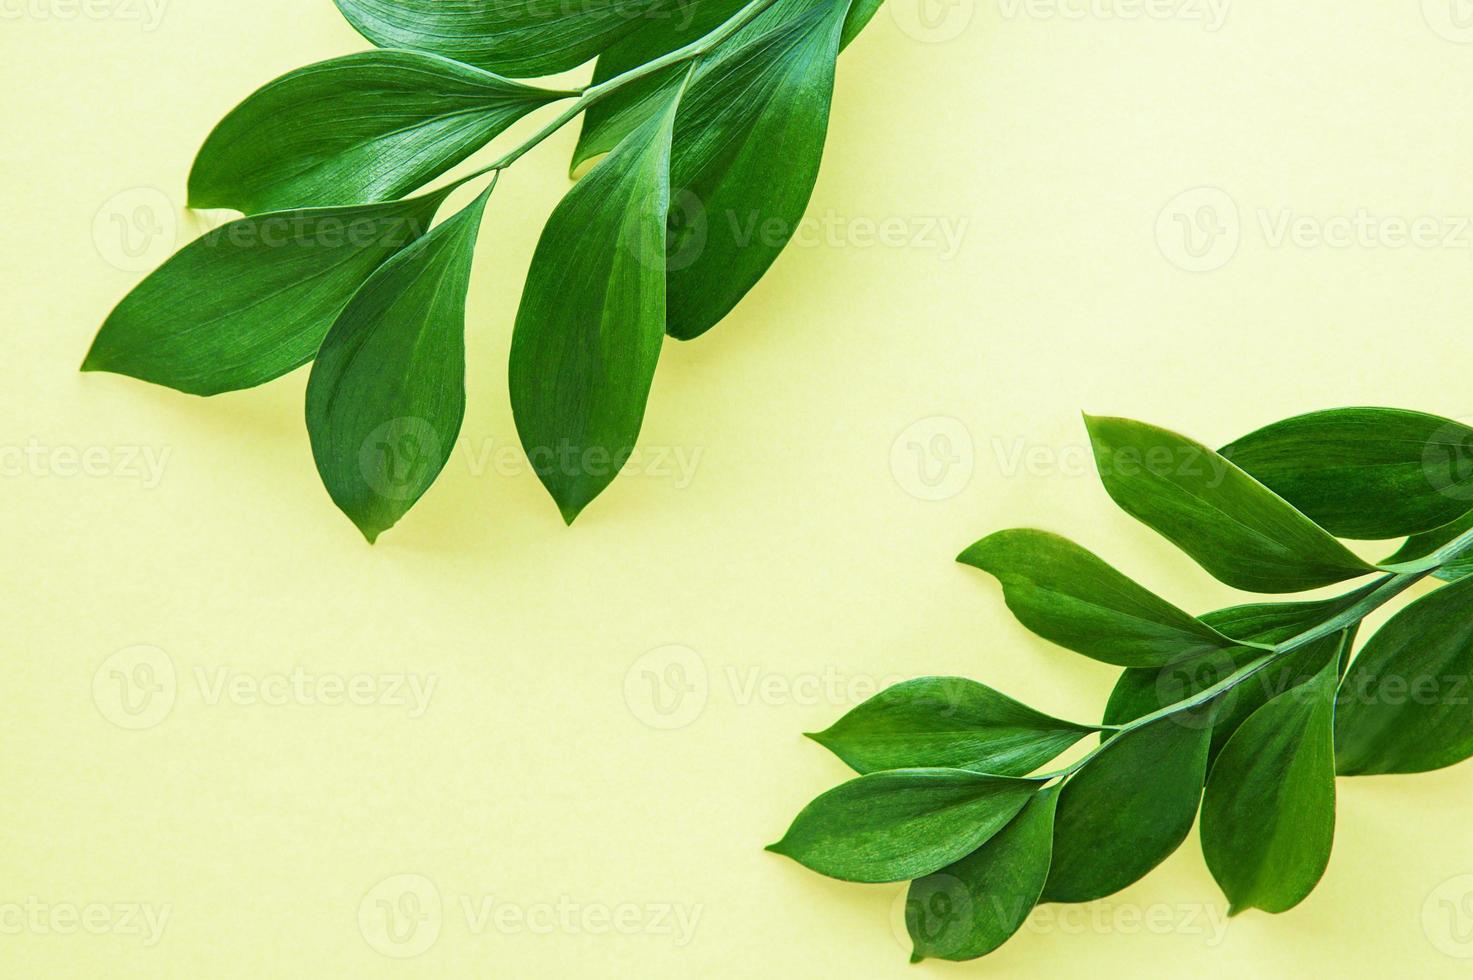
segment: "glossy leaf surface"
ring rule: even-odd
[[[974,681],[953,677],[928,677],[897,684],[856,707],[829,729],[811,736],[861,774],[888,769],[935,767],[964,769],[1010,776],[1027,775],[1097,729],[1049,717]]]
[[[279,212],[235,221],[214,230],[180,251],[129,293],[104,323],[82,367],[83,371],[109,371],[201,396],[247,388],[272,380],[312,360],[328,330],[355,292],[380,264],[425,232],[445,194],[437,192],[413,200],[347,208]]]

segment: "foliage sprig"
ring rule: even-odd
[[[1119,507],[1170,540],[1218,580],[1237,589],[1283,595],[1365,578],[1365,583],[1337,597],[1243,604],[1193,617],[1065,538],[1037,530],[1007,530],[977,541],[958,560],[997,577],[1009,608],[1028,630],[1079,654],[1124,668],[1097,725],[1064,721],[1029,708],[973,680],[930,676],[896,685],[857,707],[815,738],[861,775],[809,803],[772,849],[830,877],[859,882],[911,881],[905,915],[916,958],[973,959],[995,950],[1016,932],[1038,902],[1089,902],[1134,884],[1178,848],[1197,822],[1204,856],[1234,915],[1246,909],[1286,912],[1308,897],[1327,868],[1334,836],[1336,776],[1428,772],[1473,756],[1473,496],[1473,428],[1416,412],[1370,408],[1317,412],[1270,425],[1216,451],[1171,431],[1120,418],[1086,418],[1098,472]],[[1406,605],[1356,649],[1357,634],[1365,617],[1429,579],[1446,583]],[[1359,557],[1336,538],[1407,538],[1397,552],[1374,564]],[[1067,764],[1048,766],[1090,735],[1100,742]]]
[[[444,469],[465,413],[465,306],[471,257],[495,178],[568,123],[585,118],[573,165],[599,160],[553,211],[534,254],[514,327],[508,383],[516,426],[529,461],[569,523],[604,490],[633,454],[664,336],[696,338],[721,321],[762,276],[796,231],[812,191],[825,142],[837,55],[875,13],[879,0],[597,0],[561,5],[525,0],[335,0],[343,15],[378,48],[293,71],[256,91],[217,125],[196,158],[188,183],[191,207],[235,209],[247,214],[186,246],[129,294],[106,320],[82,364],[202,396],[250,388],[313,362],[306,417],[317,467],[330,496],[371,541],[402,518]],[[531,137],[475,172],[423,190],[529,113],[560,101],[567,105]],[[579,89],[548,89],[522,82],[596,60],[593,82]],[[452,191],[486,177],[486,189],[455,215],[430,229]]]

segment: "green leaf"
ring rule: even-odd
[[[1424,772],[1446,767],[1473,756],[1473,581],[1471,577],[1440,588],[1406,607],[1379,629],[1354,660],[1340,688],[1335,718],[1335,746],[1338,771],[1345,775]]]
[[[758,281],[798,229],[815,183],[826,137],[837,55],[849,0],[781,0],[701,63],[676,121],[671,176],[675,221],[670,234],[667,333],[679,339],[695,338],[719,322]]]
[[[1179,847],[1193,824],[1205,776],[1211,722],[1169,716],[1111,739],[1097,757],[1066,782],[1059,801],[1052,864],[1042,898],[1052,902],[1088,902],[1111,895],[1145,876]]]
[[[1146,590],[1090,552],[1060,536],[1041,531],[1020,529],[1000,532],[979,541],[961,554],[958,560],[994,575],[1001,582],[1008,606],[1024,626],[1046,639],[1096,660],[1127,667],[1156,667],[1211,652],[1236,648],[1237,642]]]
[[[287,74],[255,92],[215,127],[197,157],[188,184],[192,208],[231,208],[250,213],[286,208],[338,205],[394,199],[421,186],[463,160],[531,110],[571,94],[532,88],[439,56],[409,51],[370,51],[322,62]]]
[[[876,883],[900,881],[925,876],[970,854],[1006,826],[1040,788],[1041,782],[951,769],[903,769],[868,774],[849,781],[820,796],[801,811],[782,840],[766,848],[789,857],[819,873],[842,880]]]
[[[103,325],[81,368],[85,371],[110,371],[193,394],[206,395],[252,387],[280,376],[310,361],[336,318],[356,290],[381,263],[423,234],[448,191],[440,190],[412,200],[346,208],[279,212],[234,221],[210,232],[176,254],[125,297]]]
[[[935,767],[961,769],[1011,776],[1026,775],[1099,728],[1074,724],[1044,715],[982,684],[956,677],[927,677],[896,684],[853,709],[827,731],[809,735],[861,774],[890,769]]]
[[[1221,455],[1179,434],[1127,419],[1086,417],[1102,481],[1112,498],[1127,512],[1168,538],[1221,582],[1248,591],[1274,593],[1305,591],[1353,578],[1374,570],[1316,524]]]
[[[579,66],[640,25],[642,17],[679,16],[679,7],[664,0],[579,0],[570,4],[539,0],[336,0],[338,7],[354,28],[380,48],[405,48],[431,52],[516,78],[549,75]]]
[[[853,0],[848,10],[841,37],[841,48],[847,47],[864,29],[881,7],[883,0]]]
[[[629,136],[570,191],[550,216],[535,252],[517,316],[510,357],[510,392],[518,433],[532,465],[569,524],[610,483],[635,447],[663,338],[666,304],[664,233],[669,204],[668,174],[672,124],[679,98],[674,92],[664,111]]]
[[[1251,907],[1281,913],[1300,903],[1316,886],[1328,863],[1334,835],[1335,803],[1333,733],[1334,697],[1339,667],[1333,660],[1310,682],[1276,697],[1253,714],[1231,738],[1213,768],[1202,803],[1201,844],[1209,868],[1231,903],[1230,915]]]
[[[1202,692],[1263,655],[1261,650],[1241,647],[1158,668],[1142,668],[1123,671],[1106,706],[1103,724],[1122,725]],[[1355,630],[1334,634],[1301,648],[1218,698],[1208,765],[1243,721],[1269,700],[1317,675],[1329,658],[1349,647]],[[1375,588],[1373,584],[1329,600],[1238,606],[1205,614],[1201,619],[1239,641],[1273,645],[1301,634],[1349,608]]]
[[[490,187],[477,200],[383,265],[353,298],[326,337],[311,374],[306,397],[307,422],[318,470],[333,499],[371,542],[400,519],[433,483],[452,451],[462,422],[465,404],[465,304],[473,254]]]
[[[1003,830],[968,856],[938,872],[912,882],[906,901],[906,925],[914,944],[913,962],[928,957],[957,961],[979,958],[1002,946],[1022,926],[1039,899],[1049,872],[1058,790],[1055,786],[1040,791]]]
[[[1335,536],[1364,539],[1390,538],[1431,530],[1459,518],[1473,502],[1473,472],[1462,463],[1468,447],[1473,446],[1473,428],[1434,415],[1386,408],[1349,408],[1302,415],[1269,425],[1223,448],[1222,454]]]

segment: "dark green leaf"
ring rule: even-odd
[[[85,371],[111,371],[201,396],[252,387],[280,376],[311,360],[335,319],[360,285],[383,261],[422,235],[447,192],[437,191],[413,200],[346,208],[279,212],[235,221],[214,230],[183,249],[136,287],[107,318],[81,368]]]
[[[1251,907],[1280,913],[1297,905],[1315,888],[1328,863],[1334,835],[1335,805],[1333,734],[1334,696],[1339,666],[1332,660],[1308,683],[1276,697],[1249,717],[1227,743],[1209,778],[1202,806],[1201,839],[1206,863],[1231,903],[1230,915]]]
[[[534,77],[564,71],[588,61],[619,38],[638,27],[643,17],[679,16],[679,8],[663,0],[580,0],[568,4],[541,0],[336,0],[339,9],[358,31],[381,48],[405,48],[433,52],[492,71],[517,77]]]
[[[897,684],[855,708],[829,729],[811,736],[860,773],[891,769],[932,767],[964,769],[1010,776],[1023,776],[1052,759],[1098,728],[1074,724],[1044,715],[981,684],[956,677],[926,677]]]
[[[1336,756],[1339,773],[1347,775],[1424,772],[1449,766],[1473,756],[1473,625],[1473,577],[1440,588],[1405,608],[1379,629],[1352,663],[1339,692],[1335,723]]]
[[[435,480],[454,447],[465,412],[464,317],[471,262],[489,188],[476,201],[384,264],[353,298],[326,337],[313,368],[307,391],[307,422],[318,470],[333,499],[371,542],[403,516]]]
[[[1086,418],[1099,470],[1107,491],[1122,508],[1176,544],[1219,580],[1235,588],[1266,593],[1305,591],[1365,574],[1373,569],[1293,507],[1222,456],[1181,435],[1138,422],[1114,418]]]
[[[670,256],[667,333],[682,340],[699,336],[723,318],[767,270],[798,229],[813,189],[826,136],[835,65],[849,0],[781,0],[701,63],[676,121],[671,169],[673,217],[668,246]]]
[[[1088,902],[1113,894],[1142,878],[1178,848],[1193,824],[1205,776],[1211,721],[1170,716],[1112,738],[1099,755],[1065,783],[1059,800],[1052,865],[1042,898],[1055,902]]]
[[[231,208],[250,213],[286,208],[349,204],[394,199],[421,186],[457,164],[531,110],[569,94],[532,88],[439,56],[409,51],[371,51],[334,59],[294,71],[263,87],[226,116],[210,135],[196,159],[189,183],[191,207]]]
[[[1473,472],[1464,461],[1473,443],[1473,429],[1435,415],[1384,408],[1348,408],[1303,415],[1272,424],[1226,446],[1221,453],[1328,531],[1340,537],[1371,539],[1399,537],[1436,528],[1461,516],[1473,502]]]
[[[914,944],[913,962],[928,957],[957,961],[973,959],[994,951],[1016,933],[1037,903],[1049,872],[1058,790],[1055,786],[1039,792],[1003,830],[964,859],[938,872],[912,882],[906,901],[906,925]]]
[[[1043,784],[1035,780],[1010,778],[949,769],[906,769],[874,773],[851,780],[820,796],[801,811],[782,840],[766,848],[791,858],[815,871],[842,880],[874,883],[899,881],[925,876],[970,854],[1008,824]]]
[[[1049,641],[1098,660],[1126,667],[1156,667],[1211,652],[1236,648],[1238,643],[1138,585],[1087,550],[1060,536],[1036,530],[1009,530],[986,537],[963,552],[958,560],[996,576],[1003,586],[1007,604],[1023,625]]]
[[[841,38],[841,48],[846,47],[861,33],[881,7],[883,0],[853,0],[849,8],[844,25]]]
[[[629,136],[570,191],[550,216],[533,257],[516,322],[510,357],[510,392],[518,432],[531,463],[568,523],[611,482],[635,446],[663,339],[666,305],[664,233],[669,204],[668,176],[671,129],[679,94],[674,92],[663,111]]]

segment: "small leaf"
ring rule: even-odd
[[[231,208],[251,213],[287,208],[338,205],[394,199],[421,186],[469,156],[529,111],[570,94],[529,87],[442,57],[410,51],[369,51],[323,62],[286,74],[254,93],[216,125],[197,157],[188,184],[192,208]]]
[[[1351,665],[1339,690],[1335,722],[1335,746],[1338,771],[1344,775],[1423,772],[1443,768],[1473,757],[1473,583],[1473,578],[1463,578],[1415,601],[1392,618],[1373,635]]]
[[[1010,778],[949,769],[908,769],[880,772],[858,777],[820,796],[799,813],[784,838],[766,849],[788,856],[815,871],[842,880],[876,883],[899,881],[927,875],[956,861],[977,849],[1010,822],[1042,785],[1036,780]]]
[[[957,961],[979,958],[997,949],[1016,933],[1038,901],[1049,872],[1058,790],[1055,786],[1040,791],[1003,830],[968,856],[938,872],[912,882],[906,902],[906,925],[914,944],[913,962],[926,957]]]
[[[661,0],[581,0],[575,3],[550,3],[543,0],[335,0],[342,13],[362,35],[380,47],[429,51],[492,71],[517,77],[544,76],[571,69],[589,60],[625,34],[637,28],[645,16],[680,16],[679,9],[667,10]]]
[[[1334,835],[1335,805],[1333,734],[1334,696],[1339,664],[1332,660],[1308,683],[1276,697],[1254,713],[1230,739],[1213,768],[1202,803],[1201,844],[1209,868],[1231,903],[1230,915],[1251,907],[1281,913],[1300,903],[1316,886],[1328,863]]]
[[[667,104],[664,112],[631,134],[568,193],[549,218],[533,257],[517,317],[510,355],[510,392],[518,433],[533,467],[569,524],[612,480],[635,447],[662,342],[665,319],[664,231],[669,205],[668,175],[671,129],[679,92]]]
[[[1374,570],[1325,531],[1224,457],[1181,435],[1135,421],[1112,418],[1086,418],[1101,478],[1109,494],[1124,510],[1165,536],[1224,584],[1249,591],[1271,593],[1305,591],[1359,576]]]
[[[1210,735],[1210,720],[1170,716],[1118,736],[1107,743],[1101,754],[1066,782],[1059,801],[1052,864],[1042,898],[1052,902],[1088,902],[1111,895],[1145,876],[1179,847],[1193,825],[1204,780]]]
[[[85,371],[110,371],[193,394],[206,395],[252,387],[280,376],[310,361],[336,318],[356,290],[383,261],[423,235],[447,191],[440,190],[412,200],[347,208],[286,211],[237,220],[214,230],[183,249],[136,287],[107,318],[81,368]]]
[[[952,677],[926,677],[895,685],[853,709],[830,729],[810,736],[860,773],[906,768],[954,768],[1012,776],[1027,775],[1097,729],[1049,717],[974,681]]]
[[[1391,538],[1430,530],[1457,519],[1473,502],[1473,474],[1459,464],[1468,446],[1473,446],[1473,428],[1434,415],[1386,408],[1350,408],[1306,414],[1272,424],[1226,446],[1221,453],[1329,532],[1340,537],[1367,539]]]
[[[1083,548],[1059,536],[1035,530],[1013,530],[996,533],[964,550],[958,560],[996,576],[1003,586],[1007,604],[1023,625],[1043,638],[1094,659],[1126,667],[1156,667],[1210,652],[1236,648],[1237,642],[1153,594]]]
[[[307,393],[307,422],[318,470],[331,496],[371,543],[405,514],[436,479],[454,447],[464,415],[464,317],[471,262],[490,187],[477,200],[383,265],[353,298],[326,337],[310,377]]]

